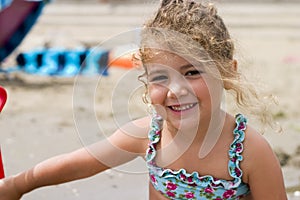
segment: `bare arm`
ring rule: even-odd
[[[271,199],[274,200],[287,200],[285,189],[283,176],[280,165],[272,149],[268,143],[261,135],[254,133],[246,133],[252,135],[253,137],[249,139],[249,145],[244,149],[248,149],[248,153],[246,160],[248,160],[245,168],[247,168],[248,180],[250,187],[252,199],[257,200]]]
[[[89,146],[70,153],[57,156],[40,163],[31,169],[9,178],[1,182],[0,183],[0,200],[9,199],[19,199],[22,195],[39,187],[58,184],[67,182],[92,176],[107,169],[127,162],[142,154],[145,149],[145,137],[146,129],[137,129],[135,125],[129,124],[118,130],[109,138],[101,141]],[[147,119],[143,119],[137,122],[142,124],[147,121]],[[141,134],[139,138],[137,134]]]

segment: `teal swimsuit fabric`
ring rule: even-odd
[[[159,142],[161,137],[162,125],[163,121],[161,117],[156,115],[152,118],[151,129],[148,134],[150,142],[149,143],[149,147],[146,153],[146,160],[149,171],[150,181],[155,189],[168,199],[177,200],[193,199],[198,200],[212,199],[213,200],[235,200],[240,199],[250,193],[250,190],[248,185],[242,182],[242,171],[239,165],[243,158],[241,154],[243,151],[243,143],[245,135],[247,120],[243,115],[239,114],[236,117],[236,126],[233,132],[234,136],[234,139],[230,146],[229,154],[228,169],[230,176],[234,179],[230,180],[224,180],[215,178],[209,175],[199,176],[198,172],[189,173],[184,169],[174,171],[170,169],[165,169],[157,166],[155,162],[156,152],[156,147]]]

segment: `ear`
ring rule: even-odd
[[[232,68],[234,72],[237,72],[238,68],[238,63],[236,59],[233,59],[232,64]]]
[[[232,74],[233,73],[237,73],[238,67],[238,63],[236,59],[233,59],[231,65]],[[225,90],[229,90],[232,89],[232,86],[230,82],[226,81],[224,81],[224,84],[223,82]]]

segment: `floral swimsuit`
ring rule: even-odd
[[[152,118],[151,129],[148,134],[150,142],[149,147],[146,153],[146,160],[149,171],[150,181],[156,190],[169,199],[178,199],[183,200],[188,199],[203,200],[207,199],[220,200],[228,199],[233,200],[240,199],[250,193],[250,190],[248,185],[242,182],[242,171],[239,166],[239,164],[243,159],[241,154],[243,150],[243,144],[247,120],[243,115],[239,114],[236,117],[236,127],[233,132],[234,136],[234,139],[230,146],[228,166],[229,173],[233,180],[223,180],[215,178],[209,175],[203,176],[199,176],[198,172],[188,173],[184,168],[177,171],[162,168],[156,165],[155,161],[156,151],[156,147],[159,142],[161,137],[162,123],[163,121],[161,117],[156,115]]]

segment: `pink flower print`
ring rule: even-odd
[[[186,180],[186,176],[184,174],[180,174],[181,181],[182,180]]]
[[[154,175],[152,174],[151,173],[150,178],[152,183],[157,184],[157,181]]]
[[[153,149],[151,148],[148,149],[148,154],[152,154],[153,153]]]
[[[171,182],[167,182],[167,185],[166,186],[168,190],[175,190],[177,187],[177,185]]]
[[[218,184],[212,183],[211,182],[211,186],[216,187],[218,186]]]
[[[175,193],[168,191],[167,190],[166,195],[169,197],[175,197]]]
[[[244,122],[240,122],[239,127],[238,125],[238,130],[244,130],[245,128],[245,123]]]
[[[194,193],[190,192],[186,192],[185,195],[186,198],[189,199],[195,198]]]
[[[241,170],[237,168],[234,169],[234,170],[236,174],[238,177],[241,176]]]
[[[237,159],[236,157],[232,157],[231,161],[235,163]]]
[[[187,180],[189,182],[193,182],[193,181],[192,177],[188,177]]]
[[[218,197],[219,198],[214,199],[217,200],[222,200],[222,199]]]
[[[209,187],[207,188],[205,188],[204,192],[207,193],[213,194],[212,193],[214,192],[213,188]]]
[[[232,197],[236,192],[235,190],[228,190],[223,193],[223,198],[227,199]]]
[[[237,143],[236,146],[236,152],[239,153],[242,151],[242,144],[241,143]]]

